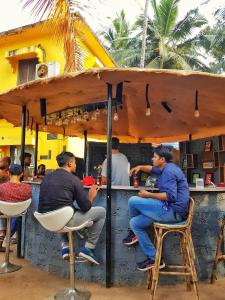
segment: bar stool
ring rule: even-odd
[[[0,274],[3,274],[13,272],[18,270],[22,268],[22,266],[15,265],[9,262],[10,245],[11,237],[11,218],[13,217],[17,217],[25,215],[26,213],[27,208],[29,207],[31,203],[31,199],[27,199],[29,200],[14,203],[10,202],[0,201],[0,211],[2,214],[1,216],[0,214],[0,218],[3,218],[7,220],[6,239],[6,243],[5,258],[4,262],[1,264],[0,269]]]
[[[176,275],[185,276],[186,286],[187,284],[187,290],[191,290],[191,281],[192,281],[194,288],[196,299],[199,300],[199,295],[197,282],[198,280],[194,262],[195,258],[195,253],[192,240],[191,233],[191,228],[193,216],[194,206],[194,200],[190,197],[189,211],[187,220],[172,224],[154,223],[154,227],[156,240],[156,250],[155,267],[149,271],[147,280],[148,288],[152,288],[151,289],[152,300],[154,300],[156,296],[156,291],[158,283],[158,279],[160,274],[165,275]],[[175,232],[179,234],[180,247],[183,264],[181,265],[166,265],[166,268],[170,269],[174,269],[177,271],[167,271],[163,269],[162,271],[159,270],[162,252],[162,248],[164,239],[167,234],[173,232]]]
[[[217,243],[216,253],[215,258],[213,265],[211,277],[211,283],[214,283],[216,278],[216,275],[217,265],[221,260],[225,260],[225,252],[223,255],[222,250],[222,244],[224,240],[224,236],[225,220],[225,213],[224,213],[221,226],[220,229],[219,237]]]
[[[75,265],[74,250],[74,243],[73,232],[79,230],[83,228],[91,227],[93,225],[93,221],[89,221],[89,220],[85,222],[79,226],[73,227],[69,227],[65,225],[70,221],[74,213],[73,207],[67,206],[51,212],[46,213],[42,213],[34,212],[34,216],[38,221],[46,230],[57,233],[64,233],[64,232],[68,234],[70,256],[69,254],[70,262],[70,288],[63,291],[58,292],[54,297],[54,299],[58,299],[75,300],[86,300],[90,299],[91,295],[90,291],[78,291],[75,287],[75,268],[74,263]]]

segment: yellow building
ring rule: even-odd
[[[43,63],[47,64],[51,70],[52,75],[60,73],[63,73],[65,62],[63,49],[63,45],[59,44],[53,33],[51,27],[44,26],[44,22],[41,22],[0,33],[0,92],[3,92],[16,86],[17,85],[34,79],[41,75],[36,70],[36,65]],[[86,68],[105,67],[103,66],[111,67],[115,66],[113,61],[98,39],[84,20],[79,14],[76,14],[74,26],[78,44],[84,52],[83,67]],[[56,168],[55,156],[64,149],[74,150],[74,142],[78,144],[78,140],[65,138],[61,135],[52,135],[45,133],[39,133],[39,141],[38,164],[44,163],[48,169],[52,169]],[[0,156],[8,155],[15,157],[15,161],[19,161],[20,146],[21,140],[21,132],[20,128],[16,128],[5,120],[0,119]],[[26,151],[33,154],[34,150],[35,138],[34,133],[27,129],[26,136]]]

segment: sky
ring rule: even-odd
[[[94,31],[98,31],[103,29],[103,27],[108,27],[111,23],[110,19],[113,19],[117,14],[123,8],[130,23],[134,22],[136,16],[138,16],[144,10],[145,0],[79,0],[80,2],[89,3],[89,8],[82,12],[82,14],[85,18],[87,22]],[[21,0],[0,0],[0,32],[8,30],[35,22],[35,18],[30,15],[30,9],[23,10],[22,7]],[[188,10],[199,7],[200,11],[209,21],[212,25],[214,19],[212,15],[216,8],[220,6],[224,6],[224,0],[180,0],[181,3],[180,8],[179,17],[182,18],[186,14]],[[149,15],[151,15],[150,4],[149,6]],[[207,2],[209,4],[202,4]]]

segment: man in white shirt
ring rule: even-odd
[[[127,157],[119,151],[119,139],[114,137],[112,139],[112,185],[130,186],[129,169],[130,164],[129,163]],[[102,181],[103,183],[107,181],[107,159],[105,159],[102,166]]]

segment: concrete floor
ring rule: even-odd
[[[13,252],[11,255],[11,262],[23,265],[22,269],[13,273],[4,275],[0,275],[0,300],[10,300],[14,299],[21,300],[35,300],[54,299],[53,295],[57,291],[68,287],[69,281],[52,274],[50,274],[39,269],[33,266],[28,262],[22,259],[16,259]],[[144,287],[132,288],[134,287],[114,287],[110,289],[106,289],[105,287],[98,284],[78,281],[77,286],[80,289],[85,289],[91,291],[92,295],[91,300],[150,300],[149,291]],[[193,292],[185,292],[185,285],[177,285],[168,287],[164,286],[159,286],[157,292],[157,300],[190,300],[195,299]],[[213,285],[202,283],[199,286],[201,300],[225,300],[225,278],[221,278]],[[0,261],[3,261],[3,253],[0,253]]]

